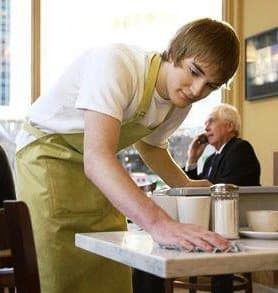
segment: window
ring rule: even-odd
[[[77,2],[73,0],[41,0],[41,88],[42,93],[46,92],[64,69],[80,54],[88,48],[114,42],[123,42],[137,45],[146,49],[163,51],[169,40],[178,28],[186,22],[201,17],[209,16],[221,20],[222,8],[222,0],[200,0],[190,1],[178,0],[104,0],[100,1],[86,0],[81,0]],[[213,104],[220,102],[221,94],[220,90],[213,93],[209,98],[194,105],[190,114],[181,127],[171,139],[171,150],[179,164],[184,165],[186,153],[186,147],[194,135],[203,128],[206,113]],[[132,172],[140,172],[149,173],[152,179],[151,172],[142,163],[133,149],[129,148],[119,155],[124,165]]]
[[[0,71],[1,76],[0,99],[0,114],[1,120],[19,120],[23,118],[30,103],[30,92],[31,84],[30,80],[31,76],[31,21],[31,9],[30,0],[23,0],[19,1],[15,0],[0,0],[1,6],[1,16],[0,21],[1,27],[0,38],[1,42],[0,47],[1,60]]]
[[[217,19],[221,19],[222,4],[222,0],[195,0],[188,5],[188,1],[178,0],[104,0],[100,1],[88,0],[79,0],[78,3],[74,0],[41,0],[41,74],[42,92],[46,92],[60,74],[74,59],[88,48],[114,42],[122,42],[137,45],[146,49],[163,51],[168,44],[169,40],[178,28],[186,22],[199,17],[210,16]]]
[[[1,0],[0,3],[1,7],[0,30],[0,39],[1,45],[0,52],[1,56],[0,71],[1,76],[0,97],[0,105],[9,105],[10,93],[9,83],[10,79],[10,72],[9,47],[10,25],[10,2],[7,0]]]
[[[27,109],[30,104],[30,93],[31,85],[30,81],[31,73],[31,43],[30,39],[31,21],[31,9],[30,0],[0,0],[0,84],[0,144],[6,151],[13,167],[15,148],[15,137],[21,125]]]

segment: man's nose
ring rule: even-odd
[[[191,86],[191,92],[195,99],[197,99],[202,96],[203,91],[204,89],[205,83],[200,79],[198,80],[194,80],[194,81]]]
[[[210,125],[209,121],[205,121],[204,125],[204,129],[207,133],[210,127]]]

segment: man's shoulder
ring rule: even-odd
[[[95,65],[93,66],[99,65],[102,69],[106,64],[109,66],[116,67],[120,65],[120,67],[125,66],[129,67],[130,66],[136,67],[145,66],[147,58],[149,53],[141,48],[131,45],[120,43],[113,43],[103,46],[99,46],[91,48],[83,53],[76,61],[79,65],[90,66]]]
[[[244,154],[248,154],[255,153],[254,150],[254,149],[250,142],[244,139],[236,137],[237,138],[233,138],[227,145],[227,146],[224,151],[227,154],[233,154],[236,156],[241,156]]]
[[[231,149],[243,147],[253,148],[250,142],[246,140],[241,138],[236,137],[232,139],[228,144],[229,145]]]

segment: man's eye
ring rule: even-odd
[[[193,76],[198,76],[199,75],[198,72],[191,68],[189,68],[190,72]]]

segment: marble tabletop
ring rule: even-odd
[[[179,196],[183,195],[184,196],[205,195],[209,195],[210,193],[210,187],[191,187],[177,188],[173,188],[165,187],[167,188],[158,189],[153,192],[154,195],[161,195],[161,194],[173,196]],[[277,196],[278,194],[278,186],[239,186],[239,195],[245,196],[248,195],[252,195],[269,194]]]
[[[240,272],[245,272],[274,270],[278,270],[278,240],[250,239],[244,238],[235,241],[242,251],[231,253],[186,252],[186,251],[161,248],[158,244],[153,241],[150,235],[143,231],[129,231],[125,232],[110,232],[88,233],[78,233],[75,237],[75,245],[78,247],[99,255],[103,256],[130,266],[164,278],[172,278],[186,276],[195,276],[208,274],[212,275],[225,274]]]

